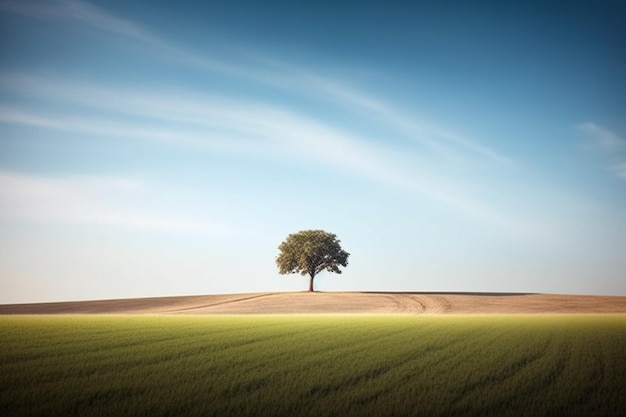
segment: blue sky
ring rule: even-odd
[[[22,1],[0,0],[0,303],[194,294],[306,290],[306,277],[278,275],[274,262],[279,244],[291,232],[315,228],[336,233],[351,256],[343,275],[320,274],[315,287],[327,291],[516,291],[626,295],[626,50],[625,7],[618,2],[470,2],[415,2],[403,5],[386,2],[294,2]]]

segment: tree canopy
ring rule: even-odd
[[[349,253],[342,249],[336,235],[322,230],[305,230],[289,235],[279,246],[280,253],[275,260],[280,274],[300,273],[302,275],[309,275],[310,279],[309,287],[309,291],[314,291],[313,286],[313,282],[316,275],[323,270],[334,273],[341,274],[340,266],[347,267],[348,261]]]

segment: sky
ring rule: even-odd
[[[306,276],[279,275],[275,263],[279,245],[289,233],[317,228],[336,234],[351,258],[342,275],[320,273],[315,288],[322,291],[475,291],[626,295],[626,17],[626,5],[619,1],[544,2],[432,1],[399,2],[273,1],[165,1],[0,0],[0,303],[12,303],[270,291],[304,291],[309,286]]]

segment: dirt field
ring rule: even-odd
[[[441,314],[554,313],[626,313],[626,296],[604,296],[510,293],[386,293],[361,292],[287,292],[283,293],[262,293],[148,298],[70,302],[0,305],[0,314]]]

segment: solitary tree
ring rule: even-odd
[[[323,270],[336,273],[341,274],[340,266],[347,267],[348,261],[349,253],[342,249],[336,235],[320,230],[305,230],[289,235],[279,246],[280,253],[276,259],[276,263],[280,274],[299,273],[304,276],[308,274],[310,278],[309,291],[314,291],[313,286],[313,282],[316,275]]]

